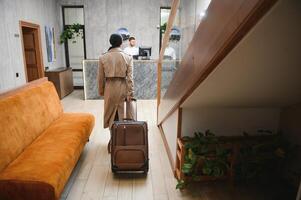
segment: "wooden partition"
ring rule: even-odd
[[[206,18],[203,19],[198,28],[183,58],[179,68],[175,74],[164,97],[160,100],[160,96],[158,95],[158,125],[161,125],[163,121],[167,119],[174,111],[176,111],[185,100],[206,78],[235,46],[259,20],[274,4],[277,0],[232,0],[226,1],[212,0],[207,10]],[[158,66],[158,94],[160,93],[160,68],[162,59],[161,55]],[[172,9],[177,9],[178,3],[175,4],[176,0],[175,0]],[[169,36],[169,32],[166,32],[165,37]],[[171,28],[171,24],[168,22],[168,28]],[[164,51],[164,44],[160,56]]]

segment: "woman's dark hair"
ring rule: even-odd
[[[131,36],[130,38],[129,36],[129,41],[134,40],[136,40],[135,37]]]
[[[110,46],[109,50],[113,48],[120,47],[122,43],[122,36],[119,34],[115,33],[111,35],[109,40],[111,45],[111,48]]]

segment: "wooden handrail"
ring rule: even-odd
[[[178,109],[181,105],[192,93],[208,76],[228,54],[236,45],[249,31],[270,8],[274,5],[277,0],[239,0],[241,1],[233,0],[225,1],[213,0],[207,10],[207,16],[200,24],[183,58],[181,63],[172,80],[164,96],[161,100],[158,106],[158,117],[157,124],[159,125],[169,117],[172,113]]]

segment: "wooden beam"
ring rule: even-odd
[[[157,107],[159,106],[161,97],[161,89],[162,73],[162,62],[158,62],[157,65],[157,76],[158,74],[157,81]]]
[[[159,125],[158,127],[160,131],[163,142],[168,156],[171,167],[173,172],[175,173],[175,161],[173,157],[172,156],[171,151],[170,149],[166,138],[165,135],[162,125]]]
[[[164,55],[165,50],[169,42],[169,37],[171,32],[172,26],[173,28],[174,21],[176,17],[177,11],[179,6],[180,0],[173,0],[173,1],[170,14],[169,16],[167,25],[166,30],[164,34],[163,42],[162,45],[159,56],[159,63],[163,63],[162,62]]]
[[[177,138],[181,138],[182,136],[182,110],[181,106],[178,110],[178,117],[177,122],[178,120],[177,125]]]

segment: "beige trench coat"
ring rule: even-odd
[[[125,53],[119,48],[113,48],[106,53],[101,56],[99,60],[98,82],[99,94],[104,97],[104,128],[111,128],[112,124],[113,124],[116,112],[118,111],[119,120],[122,120],[124,113],[124,101],[127,96],[133,97],[133,58]]]

